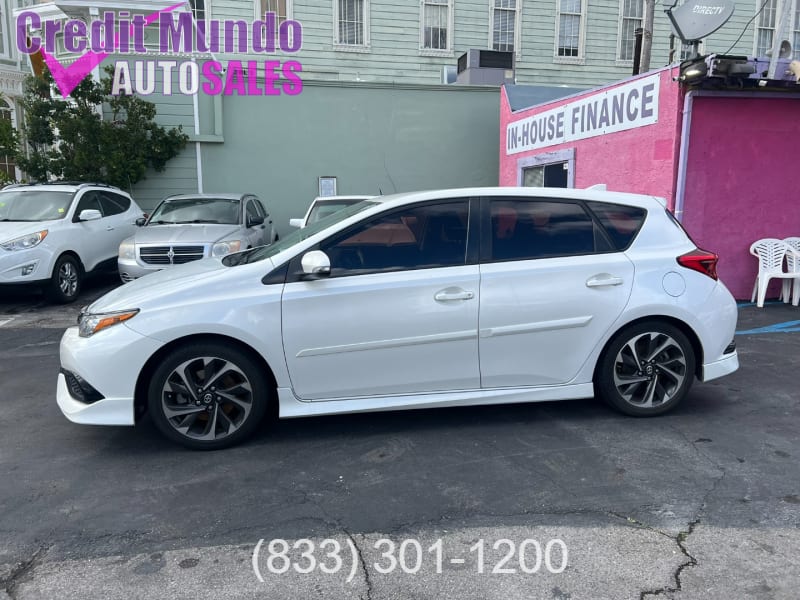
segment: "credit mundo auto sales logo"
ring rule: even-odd
[[[187,5],[182,2],[148,15],[132,15],[127,11],[106,12],[89,22],[76,19],[65,20],[44,20],[34,11],[22,11],[16,18],[17,48],[25,55],[41,55],[64,99],[97,67],[112,55],[127,55],[127,59],[116,60],[111,94],[132,93],[147,95],[160,91],[165,95],[192,94],[256,96],[297,95],[302,92],[301,65],[297,60],[230,60],[226,65],[212,58],[218,53],[273,56],[278,52],[289,54],[297,53],[302,45],[302,28],[299,22],[286,19],[279,23],[275,13],[266,12],[264,18],[249,23],[243,20],[195,20],[190,12],[181,10]],[[79,57],[66,67],[56,57],[60,38],[67,53]],[[157,31],[158,43],[148,48],[145,42],[146,32]],[[167,58],[150,58],[156,53]],[[212,60],[197,59],[210,55]],[[163,87],[156,90],[158,80]]]

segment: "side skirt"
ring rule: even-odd
[[[297,399],[290,388],[278,388],[280,418],[293,418],[309,416],[433,408],[464,406],[508,404],[589,398],[595,394],[592,383],[557,386],[550,386],[531,388],[504,388],[435,393],[415,395],[399,395],[349,399],[338,399],[308,402]]]

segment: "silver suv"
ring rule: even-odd
[[[177,264],[182,264],[210,257],[221,257],[231,253],[273,243],[278,238],[269,214],[261,200],[252,194],[192,194],[168,197],[159,204],[147,220],[141,219],[136,224],[140,226],[133,236],[123,241],[119,246],[118,265],[121,279],[126,282]]]

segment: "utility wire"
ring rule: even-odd
[[[723,54],[728,54],[739,42],[749,27],[753,22],[763,11],[767,5],[771,0],[765,0],[759,9],[747,23],[740,34],[736,40]],[[777,29],[775,30],[773,35],[778,35]]]

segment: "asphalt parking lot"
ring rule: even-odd
[[[743,305],[737,338],[742,368],[732,376],[695,387],[685,402],[667,416],[644,420],[622,417],[594,400],[512,406],[401,412],[272,422],[244,446],[213,453],[192,453],[166,442],[147,421],[137,428],[93,428],[70,424],[54,405],[59,341],[64,328],[74,323],[79,307],[117,284],[112,278],[90,282],[80,303],[54,308],[37,296],[5,295],[0,303],[0,600],[44,598],[285,598],[632,599],[796,598],[800,579],[800,433],[800,309],[773,302],[763,309]],[[280,540],[308,540],[282,557]]]

